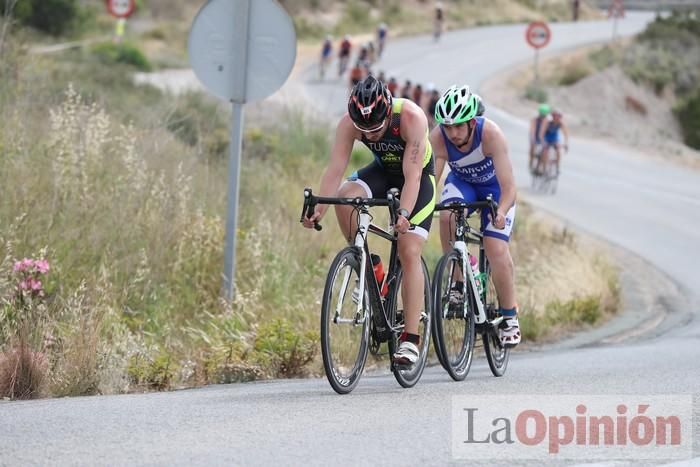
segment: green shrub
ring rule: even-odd
[[[557,84],[561,86],[568,86],[572,85],[591,74],[593,70],[585,62],[577,61],[578,62],[570,63],[563,68]]]
[[[162,351],[153,356],[138,354],[131,357],[127,371],[130,379],[132,383],[139,387],[155,390],[165,390],[169,389],[175,374],[175,365],[168,353]]]
[[[700,77],[700,27],[700,20],[688,13],[675,13],[666,18],[658,18],[641,33],[637,42],[626,50],[624,54],[623,67],[628,75],[638,82],[643,82],[651,84],[657,93],[661,93],[664,89],[670,86],[677,93],[683,96],[693,92]]]
[[[543,102],[547,102],[548,98],[546,90],[540,86],[532,84],[525,89],[525,98],[532,101],[540,103]]]
[[[372,21],[369,15],[369,9],[367,6],[356,0],[352,0],[346,4],[344,13],[342,17],[335,26],[334,32],[338,35],[342,35],[346,33],[364,32],[372,26]]]
[[[695,94],[681,102],[674,110],[681,126],[685,143],[696,149],[700,149],[700,88],[695,93]]]
[[[554,328],[559,327],[566,329],[573,329],[583,324],[593,325],[603,317],[603,313],[600,296],[588,296],[581,298],[574,298],[565,302],[556,300],[547,304],[543,313],[523,313],[520,318],[520,325],[523,338],[528,341],[537,341],[550,334]]]
[[[611,66],[616,63],[619,59],[620,52],[607,45],[594,51],[589,54],[589,59],[591,63],[597,71],[603,70]]]
[[[176,107],[168,117],[165,125],[181,142],[193,147],[200,147],[206,157],[221,159],[226,157],[228,150],[228,143],[229,137],[227,123],[223,114],[216,102],[208,98],[203,93],[191,92],[177,98]]]
[[[700,21],[694,12],[688,11],[684,12],[678,11],[674,11],[669,17],[657,17],[654,22],[650,23],[645,30],[639,35],[640,39],[648,41],[655,41],[676,40],[680,37],[686,37],[695,36],[695,38],[700,38]]]
[[[21,23],[52,35],[57,36],[72,32],[86,20],[89,15],[89,11],[80,7],[77,0],[21,0],[16,4],[12,13],[15,18]],[[5,15],[6,1],[0,2],[0,13]]]
[[[288,321],[283,319],[275,319],[262,325],[258,330],[254,348],[257,355],[256,359],[264,367],[270,370],[273,377],[295,377],[304,375],[305,366],[312,361],[317,351],[319,339],[317,332],[311,330],[304,332],[299,332],[293,329]]]
[[[166,30],[162,27],[156,27],[151,29],[143,34],[143,37],[149,39],[165,41],[168,37]]]
[[[94,55],[104,64],[124,64],[132,66],[141,71],[150,71],[152,68],[146,56],[135,46],[127,43],[117,44],[106,42],[94,46],[92,50]]]
[[[638,45],[628,50],[623,65],[624,70],[634,81],[651,84],[657,94],[660,94],[666,86],[673,84],[675,75],[677,70],[684,65],[674,53],[664,47],[650,47],[646,45]]]
[[[321,26],[310,22],[305,18],[301,16],[295,16],[293,20],[297,36],[300,39],[318,39],[323,37],[326,33],[325,29]]]

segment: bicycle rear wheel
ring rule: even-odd
[[[429,276],[426,264],[421,257],[421,262],[424,279],[424,295],[418,332],[420,336],[419,353],[419,360],[409,368],[401,368],[394,365],[393,360],[393,355],[397,351],[399,343],[399,333],[392,333],[392,337],[389,341],[389,350],[392,361],[391,368],[396,379],[402,387],[407,388],[414,386],[421,377],[426,363],[430,345],[430,338],[432,314],[431,309],[432,305]],[[396,279],[390,290],[390,302],[388,310],[390,321],[397,325],[403,324],[403,316],[404,308],[401,290],[403,274],[400,264],[397,265]]]
[[[473,358],[473,352],[475,340],[475,320],[473,308],[472,290],[470,284],[465,283],[463,294],[460,300],[456,300],[451,294],[452,285],[458,276],[466,280],[462,270],[462,260],[459,251],[452,250],[441,258],[437,266],[433,278],[434,316],[434,339],[437,351],[441,353],[440,360],[448,374],[456,381],[461,381],[465,379],[469,371]]]
[[[486,284],[484,302],[487,321],[484,325],[482,333],[482,338],[485,352],[489,366],[493,375],[497,377],[503,376],[508,365],[510,350],[502,345],[499,337],[497,327],[488,324],[497,317],[498,304],[498,300],[495,287],[491,275],[491,269],[487,260],[485,270]]]
[[[359,298],[360,254],[356,247],[346,247],[337,254],[329,270],[324,291],[321,313],[321,342],[323,362],[326,375],[330,384],[335,391],[341,394],[349,393],[355,388],[362,374],[368,353],[370,322],[371,317],[369,297],[366,290],[362,301],[363,305],[358,316],[357,305]]]

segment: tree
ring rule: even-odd
[[[82,18],[82,10],[79,6],[76,0],[25,0],[17,2],[16,0],[0,0],[0,13],[6,16],[12,14],[21,23],[52,35],[61,35],[71,31],[78,23]]]

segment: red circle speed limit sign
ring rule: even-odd
[[[133,12],[135,8],[135,0],[107,0],[106,2],[109,13],[113,16],[120,18],[126,18],[130,16]]]
[[[526,39],[529,45],[534,48],[537,49],[545,47],[549,42],[551,38],[551,32],[546,23],[540,21],[530,22],[526,31]]]

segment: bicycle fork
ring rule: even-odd
[[[340,318],[341,307],[344,300],[344,295],[348,289],[351,273],[351,269],[346,269],[341,288],[343,295],[337,303],[333,323],[340,324],[350,324],[359,325],[363,324],[367,318],[367,314],[363,314],[363,306],[365,293],[366,277],[367,256],[364,248],[365,240],[371,220],[369,213],[360,211],[360,222],[355,237],[355,246],[360,252],[360,262],[357,306],[354,319],[344,318]]]
[[[468,260],[469,254],[466,244],[464,241],[459,240],[454,242],[454,249],[460,252],[460,256],[462,264],[462,270],[467,277],[470,285],[474,294],[476,305],[475,322],[479,324],[486,322],[486,316],[484,308],[476,283],[477,278],[475,278],[470,264]],[[468,304],[465,299],[464,306],[464,312],[466,316]]]

